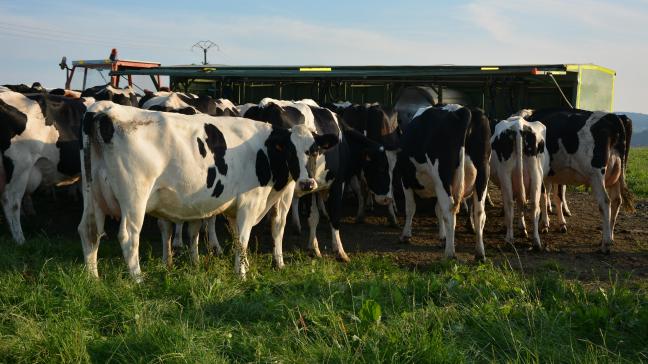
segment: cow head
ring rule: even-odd
[[[290,129],[278,128],[274,127],[270,136],[266,142],[270,164],[275,183],[275,189],[283,188],[287,182],[288,173],[296,183],[295,191],[298,196],[313,191],[317,188],[317,182],[313,179],[309,170],[309,165],[311,160],[324,151],[330,149],[338,143],[338,137],[334,135],[319,135],[313,132],[304,125],[298,125]]]
[[[397,158],[397,150],[388,150],[383,146],[366,148],[362,153],[363,163],[362,168],[368,187],[372,191],[375,196],[375,200],[378,204],[385,205],[390,204],[393,200],[392,178]]]

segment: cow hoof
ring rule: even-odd
[[[346,253],[338,253],[336,259],[341,262],[345,263],[349,263],[350,262],[350,258],[348,257]]]
[[[312,258],[322,258],[322,256],[319,250],[309,249],[308,251],[308,255]]]
[[[549,233],[549,227],[547,226],[545,226],[541,228],[540,232],[541,234],[545,234]]]
[[[480,263],[485,263],[486,261],[486,257],[484,255],[480,254],[475,254],[475,262]]]
[[[609,247],[602,247],[597,250],[597,253],[604,255],[610,255],[611,252]]]
[[[457,257],[454,253],[450,255],[445,255],[444,258],[446,261],[457,261],[458,259]]]
[[[572,215],[573,214],[569,211],[571,210],[565,209],[563,207],[563,214],[568,217],[571,217]]]
[[[405,244],[409,244],[411,241],[411,236],[401,236],[400,239],[399,239],[401,243]]]
[[[559,231],[562,233],[567,233],[567,228],[565,224],[562,224],[560,227]]]

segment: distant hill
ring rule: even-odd
[[[631,118],[633,122],[633,134],[631,142],[631,146],[648,146],[648,114],[629,112],[617,112],[617,114],[624,114]]]

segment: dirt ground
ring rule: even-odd
[[[621,276],[640,280],[648,278],[648,200],[637,201],[635,213],[620,212],[615,232],[615,244],[610,255],[603,255],[596,252],[601,240],[600,216],[593,197],[588,193],[568,191],[567,197],[572,217],[567,217],[568,233],[559,233],[555,215],[551,215],[550,233],[541,235],[542,241],[550,247],[548,252],[530,252],[531,239],[525,239],[516,228],[516,248],[504,242],[505,231],[499,190],[491,185],[490,192],[496,207],[487,207],[487,217],[484,238],[487,257],[498,264],[507,264],[528,274],[548,269],[558,269],[571,278],[589,282],[610,280],[610,269]],[[404,220],[404,208],[402,201],[398,200],[398,212],[399,228],[390,227],[387,222],[386,208],[377,205],[374,211],[368,211],[364,224],[356,224],[354,216],[357,204],[354,196],[350,195],[346,198],[341,234],[345,249],[352,259],[355,253],[389,254],[400,264],[411,268],[426,269],[433,263],[443,259],[443,250],[439,244],[436,220],[432,201],[418,200],[417,213],[414,219],[411,243],[401,244],[399,238]],[[27,239],[42,234],[78,243],[79,259],[81,259],[81,244],[76,230],[82,211],[81,202],[72,202],[59,194],[56,200],[46,195],[35,196],[35,205],[38,217],[22,218]],[[474,234],[469,232],[467,215],[462,210],[458,217],[456,243],[458,261],[474,264]],[[271,237],[268,223],[263,221],[253,230],[249,250],[265,253],[271,252]],[[284,239],[284,249],[287,254],[304,246],[307,238],[307,221],[302,219],[303,230],[301,235],[296,234],[296,230],[289,219]],[[142,244],[151,244],[154,256],[161,256],[159,233],[154,219],[147,217],[142,238]],[[328,221],[322,217],[318,229],[320,248],[326,259],[332,259],[330,239],[331,235]],[[101,244],[116,244],[117,222],[109,222],[106,227],[108,237],[103,239]],[[224,222],[217,227],[220,242],[230,239]],[[8,229],[3,221],[1,234],[8,243],[10,238]],[[530,222],[527,218],[527,228],[531,231]]]

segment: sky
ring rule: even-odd
[[[69,60],[107,58],[112,47],[118,48],[121,59],[151,60],[167,65],[201,63],[202,52],[191,48],[198,40],[211,40],[220,46],[209,51],[208,60],[212,63],[236,65],[435,65],[440,64],[479,65],[595,63],[616,70],[615,110],[648,113],[645,89],[648,85],[648,0],[590,1],[581,0],[489,1],[484,0],[444,1],[374,1],[332,0],[321,2],[293,1],[182,1],[87,1],[0,0],[0,84],[41,82],[45,87],[63,87],[65,76],[57,65],[63,55]]]

